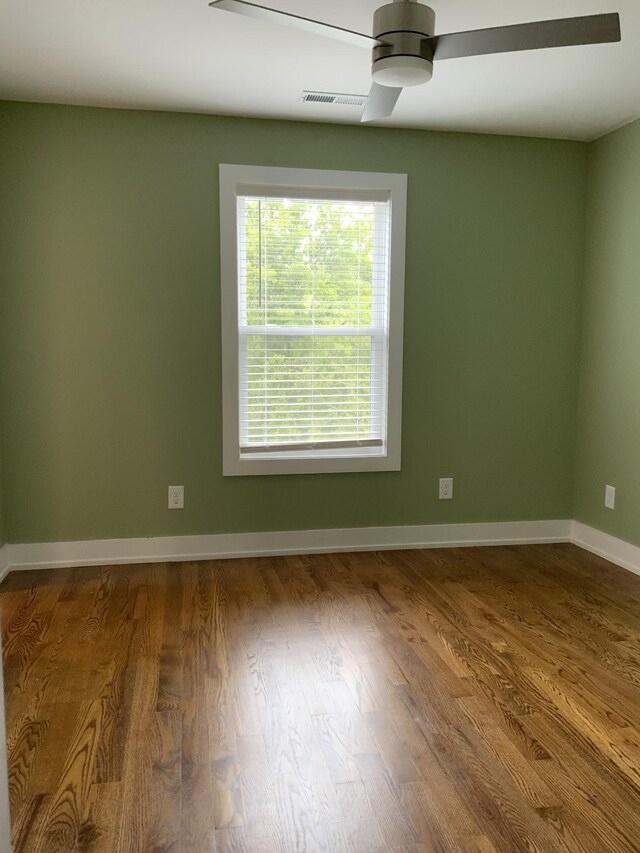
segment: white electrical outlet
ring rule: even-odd
[[[168,509],[184,509],[184,486],[180,485],[176,486],[168,486]]]
[[[606,485],[605,490],[605,507],[606,507],[612,510],[615,509],[615,494],[616,490],[614,486]]]
[[[453,500],[453,478],[439,478],[439,500]]]

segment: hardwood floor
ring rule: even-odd
[[[11,799],[15,853],[207,851],[258,853],[488,851],[639,851],[640,843],[640,579],[569,544],[293,557],[14,573],[0,586],[0,612],[3,624]]]

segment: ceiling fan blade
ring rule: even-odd
[[[215,9],[220,9],[276,24],[283,25],[310,32],[314,34],[332,38],[357,46],[371,49],[376,46],[385,43],[375,38],[339,27],[255,4],[241,0],[214,0],[208,5]]]
[[[436,60],[518,51],[569,46],[616,42],[621,40],[619,14],[611,13],[529,23],[435,36],[428,40],[434,46],[434,56]]]
[[[361,122],[365,123],[390,117],[403,88],[399,88],[384,86],[372,81],[371,88],[361,118]]]

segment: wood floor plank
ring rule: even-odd
[[[98,699],[89,703],[82,709],[76,729],[68,750],[65,763],[61,768],[59,779],[36,831],[29,839],[27,849],[45,850],[57,853],[86,849],[99,832],[90,817],[91,799],[90,795],[98,742],[103,716],[103,702]]]
[[[16,853],[315,853],[636,853],[640,836],[640,579],[573,545],[545,545],[275,557],[13,573],[0,585],[13,841]]]

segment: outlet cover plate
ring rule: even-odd
[[[184,509],[184,486],[181,485],[177,486],[168,486],[168,509]]]
[[[453,500],[453,478],[449,477],[450,478],[439,478],[439,500]]]
[[[616,490],[614,486],[606,485],[605,490],[605,507],[614,510],[615,508],[615,496]]]

